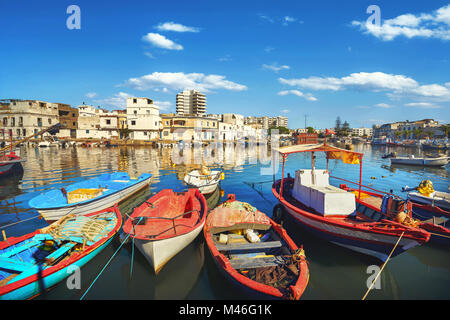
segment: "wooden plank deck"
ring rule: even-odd
[[[222,251],[226,251],[247,250],[258,250],[265,249],[278,248],[282,247],[282,243],[279,241],[266,241],[268,242],[247,243],[243,243],[223,244],[217,243],[216,246],[217,250]]]
[[[268,256],[266,257],[253,258],[245,259],[233,259],[229,260],[231,265],[234,269],[249,269],[274,266],[282,265],[286,263],[286,259],[284,257],[280,256]]]

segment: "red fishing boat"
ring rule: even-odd
[[[204,225],[207,212],[207,205],[206,200],[198,189],[190,189],[185,192],[175,192],[170,189],[166,189],[159,192],[134,210],[131,216],[124,224],[123,231],[128,234],[138,249],[146,258],[152,266],[157,275],[165,264],[178,253],[191,243],[198,235],[201,231]]]
[[[15,166],[22,165],[20,164],[26,160],[21,159],[16,153],[11,151],[2,155],[0,155],[0,177],[3,176],[7,175],[12,172]]]
[[[391,255],[393,257],[409,249],[427,242],[430,237],[430,233],[424,230],[383,218],[375,220],[366,215],[364,211],[358,210],[357,205],[361,197],[361,179],[363,154],[327,145],[325,139],[325,143],[283,147],[279,149],[283,163],[282,178],[276,182],[274,176],[273,193],[280,203],[273,212],[287,212],[297,222],[309,231],[333,243],[361,253],[373,256],[384,261]],[[339,159],[347,164],[360,164],[360,174],[357,192],[351,193],[329,184],[329,159]],[[293,176],[284,177],[286,159],[290,154],[310,152],[312,161],[311,169],[305,170],[297,170]],[[316,152],[325,152],[327,161],[327,170],[315,170],[315,156]]]
[[[307,285],[309,278],[309,271],[303,248],[299,249],[283,228],[257,209],[244,202],[236,201],[234,195],[230,194],[227,201],[209,213],[204,229],[204,236],[210,252],[219,269],[234,285],[250,294],[259,298],[300,299]]]

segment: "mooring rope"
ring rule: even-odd
[[[88,288],[81,297],[80,300],[83,300],[86,295],[90,290],[94,284],[105,270],[125,243],[134,231],[135,227],[140,223],[143,218],[144,217],[141,217],[137,224],[134,226],[132,230],[123,241],[119,247],[114,253],[109,260],[105,265],[97,276],[92,282]]]
[[[373,281],[371,285],[368,289],[364,296],[363,296],[362,300],[366,300],[365,299],[375,283],[383,270],[385,266],[389,260],[391,256],[395,250],[400,241],[403,236],[405,232],[404,230],[401,235],[397,241],[394,247],[390,253],[388,257],[385,262],[384,262],[382,267]]]

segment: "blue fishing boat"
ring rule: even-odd
[[[151,174],[144,173],[137,178],[131,178],[126,172],[116,172],[103,174],[97,177],[72,184],[60,189],[54,189],[37,196],[29,201],[29,205],[34,208],[49,222],[55,221],[70,213],[75,215],[93,212],[108,208],[122,201],[150,184]]]
[[[20,237],[9,237],[0,243],[0,300],[21,299],[29,299],[41,294],[66,278],[73,273],[76,267],[81,268],[107,246],[122,226],[122,218],[117,206],[85,215],[78,215],[69,214],[49,226]]]

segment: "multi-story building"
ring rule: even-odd
[[[373,132],[373,136],[378,138],[385,137],[392,138],[396,138],[396,132],[400,132],[400,136],[404,138],[416,138],[416,130],[420,130],[420,132],[424,132],[429,128],[435,128],[439,126],[438,121],[431,119],[422,119],[424,120],[412,121],[404,121],[392,123],[383,124],[375,127]]]
[[[78,127],[78,117],[79,113],[77,108],[74,108],[67,104],[57,103],[58,109],[59,120],[61,127],[57,136],[61,138],[76,138],[76,135]]]
[[[181,140],[186,141],[212,141],[218,139],[219,122],[216,118],[200,117],[192,115],[170,114],[161,114],[163,129],[161,133],[161,139],[166,140],[177,141]]]
[[[160,138],[160,134],[162,127],[161,118],[159,114],[159,107],[153,103],[152,99],[146,98],[131,97],[133,98],[127,98],[127,127],[131,130],[130,139],[139,140],[148,140]]]
[[[206,96],[197,90],[185,90],[177,94],[176,99],[176,114],[189,114],[193,115],[202,116],[206,115]]]
[[[269,117],[265,116],[261,117],[257,117],[249,116],[244,119],[244,123],[247,124],[251,125],[256,124],[260,125],[262,129],[268,129],[271,127],[283,127],[287,128],[288,126],[288,118],[283,116]]]
[[[360,136],[364,136],[371,137],[373,134],[373,128],[367,128],[361,127],[359,128],[352,128],[352,135]]]
[[[14,139],[21,139],[36,133],[46,128],[53,126],[59,122],[58,104],[35,100],[6,99],[8,100],[0,100],[0,108],[1,128],[12,133]]]

